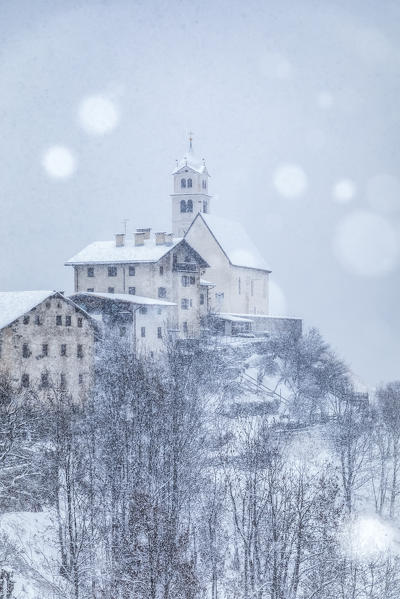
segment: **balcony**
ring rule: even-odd
[[[180,272],[188,272],[193,273],[197,272],[199,267],[198,267],[197,263],[185,262],[177,262],[173,264],[173,271]]]

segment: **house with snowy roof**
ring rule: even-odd
[[[98,329],[96,323],[83,309],[59,292],[38,290],[34,291],[0,292],[0,373],[9,377],[14,386],[33,392],[39,397],[44,398],[55,391],[61,391],[72,395],[75,400],[83,400],[92,387],[95,350],[95,344],[98,338]]]

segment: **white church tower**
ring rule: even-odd
[[[173,173],[174,181],[174,192],[171,196],[172,202],[172,225],[174,237],[183,237],[196,215],[200,212],[209,214],[211,197],[208,193],[209,181],[210,176],[206,167],[204,159],[198,160],[193,154],[192,136],[190,133],[189,142],[189,148],[187,154],[177,163],[177,167]]]

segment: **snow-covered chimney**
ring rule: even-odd
[[[116,247],[123,247],[125,244],[125,234],[123,233],[118,233],[120,234],[115,234],[115,243]]]
[[[144,235],[144,239],[146,240],[150,239],[150,236],[151,228],[139,228],[135,230],[137,231],[135,232],[139,233],[143,233]]]
[[[135,237],[135,246],[140,246],[144,245],[145,235],[145,233],[143,232],[138,230],[134,235]]]
[[[165,239],[166,233],[164,232],[157,232],[156,231],[155,236],[156,245],[161,245],[165,244]]]
[[[172,245],[173,243],[173,233],[166,233],[165,236],[165,244],[168,245]]]

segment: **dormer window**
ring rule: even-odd
[[[192,188],[192,180],[190,177],[187,181],[187,186],[188,188]]]
[[[191,199],[190,198],[187,202],[187,206],[186,211],[189,212],[193,212],[193,203]]]
[[[186,188],[186,179],[182,178],[181,181],[181,188]]]

